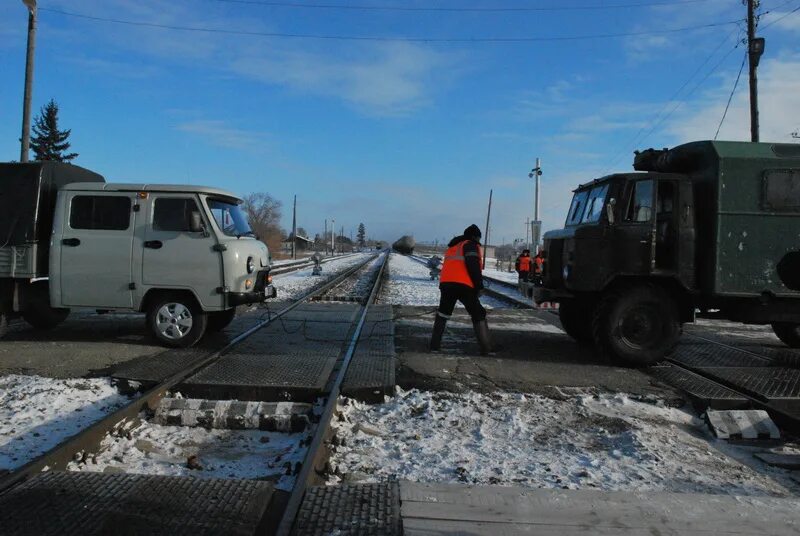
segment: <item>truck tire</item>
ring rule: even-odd
[[[566,333],[576,341],[580,343],[592,343],[592,313],[593,309],[592,304],[586,301],[576,300],[564,300],[559,303],[559,316],[562,327]]]
[[[592,323],[592,334],[596,347],[605,355],[622,365],[632,367],[643,367],[653,365],[674,350],[682,331],[678,307],[672,298],[661,288],[651,285],[643,285],[610,293],[602,299],[595,310]]]
[[[24,309],[22,313],[23,319],[34,328],[44,330],[53,328],[64,321],[70,313],[70,309],[54,308],[50,307],[49,287],[47,282],[43,281],[26,286],[24,290]]]
[[[773,323],[771,326],[775,334],[783,343],[792,348],[800,348],[800,324],[790,323]]]
[[[8,332],[8,315],[1,313],[0,314],[0,339],[2,339]]]
[[[225,328],[232,322],[236,315],[236,308],[232,308],[228,310],[208,313],[207,331],[212,332],[217,332],[221,331]]]
[[[165,294],[152,301],[147,308],[146,321],[148,329],[159,342],[167,346],[184,348],[193,346],[201,339],[207,328],[208,318],[193,297],[179,293]]]

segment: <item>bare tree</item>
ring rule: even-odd
[[[246,195],[242,206],[246,213],[251,227],[256,235],[263,241],[267,243],[272,252],[280,252],[283,231],[280,227],[280,223],[282,203],[267,193],[259,192]]]

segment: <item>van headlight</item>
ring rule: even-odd
[[[247,271],[249,274],[254,272],[255,268],[254,260],[252,256],[250,256],[249,258],[248,256],[246,267],[247,265]]]

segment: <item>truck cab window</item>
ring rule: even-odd
[[[80,195],[74,197],[71,203],[69,224],[72,229],[95,230],[127,230],[130,224],[131,208],[131,198],[124,196],[98,196]]]
[[[576,225],[580,223],[585,209],[587,198],[589,194],[588,190],[575,192],[568,214],[566,225]]]
[[[634,182],[626,215],[626,221],[637,222],[647,222],[651,221],[653,210],[653,181],[649,180]]]
[[[153,213],[153,229],[158,231],[191,232],[191,213],[199,210],[195,201],[190,198],[170,198],[164,197],[155,199]]]
[[[763,204],[765,209],[784,212],[800,212],[800,170],[771,170],[764,173],[764,197]]]
[[[589,223],[598,222],[602,215],[603,207],[605,203],[605,199],[608,188],[608,184],[604,185],[597,186],[591,190],[591,191],[586,204],[586,209],[582,221],[584,223]]]

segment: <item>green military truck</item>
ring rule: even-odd
[[[800,144],[697,141],[670,149],[636,152],[633,173],[612,174],[577,187],[563,229],[544,234],[545,269],[541,286],[531,289],[535,302],[558,302],[563,328],[576,340],[593,344],[601,351],[625,365],[645,366],[658,361],[675,349],[684,323],[694,321],[696,311],[750,324],[770,324],[780,340],[792,347],[800,347]]]

